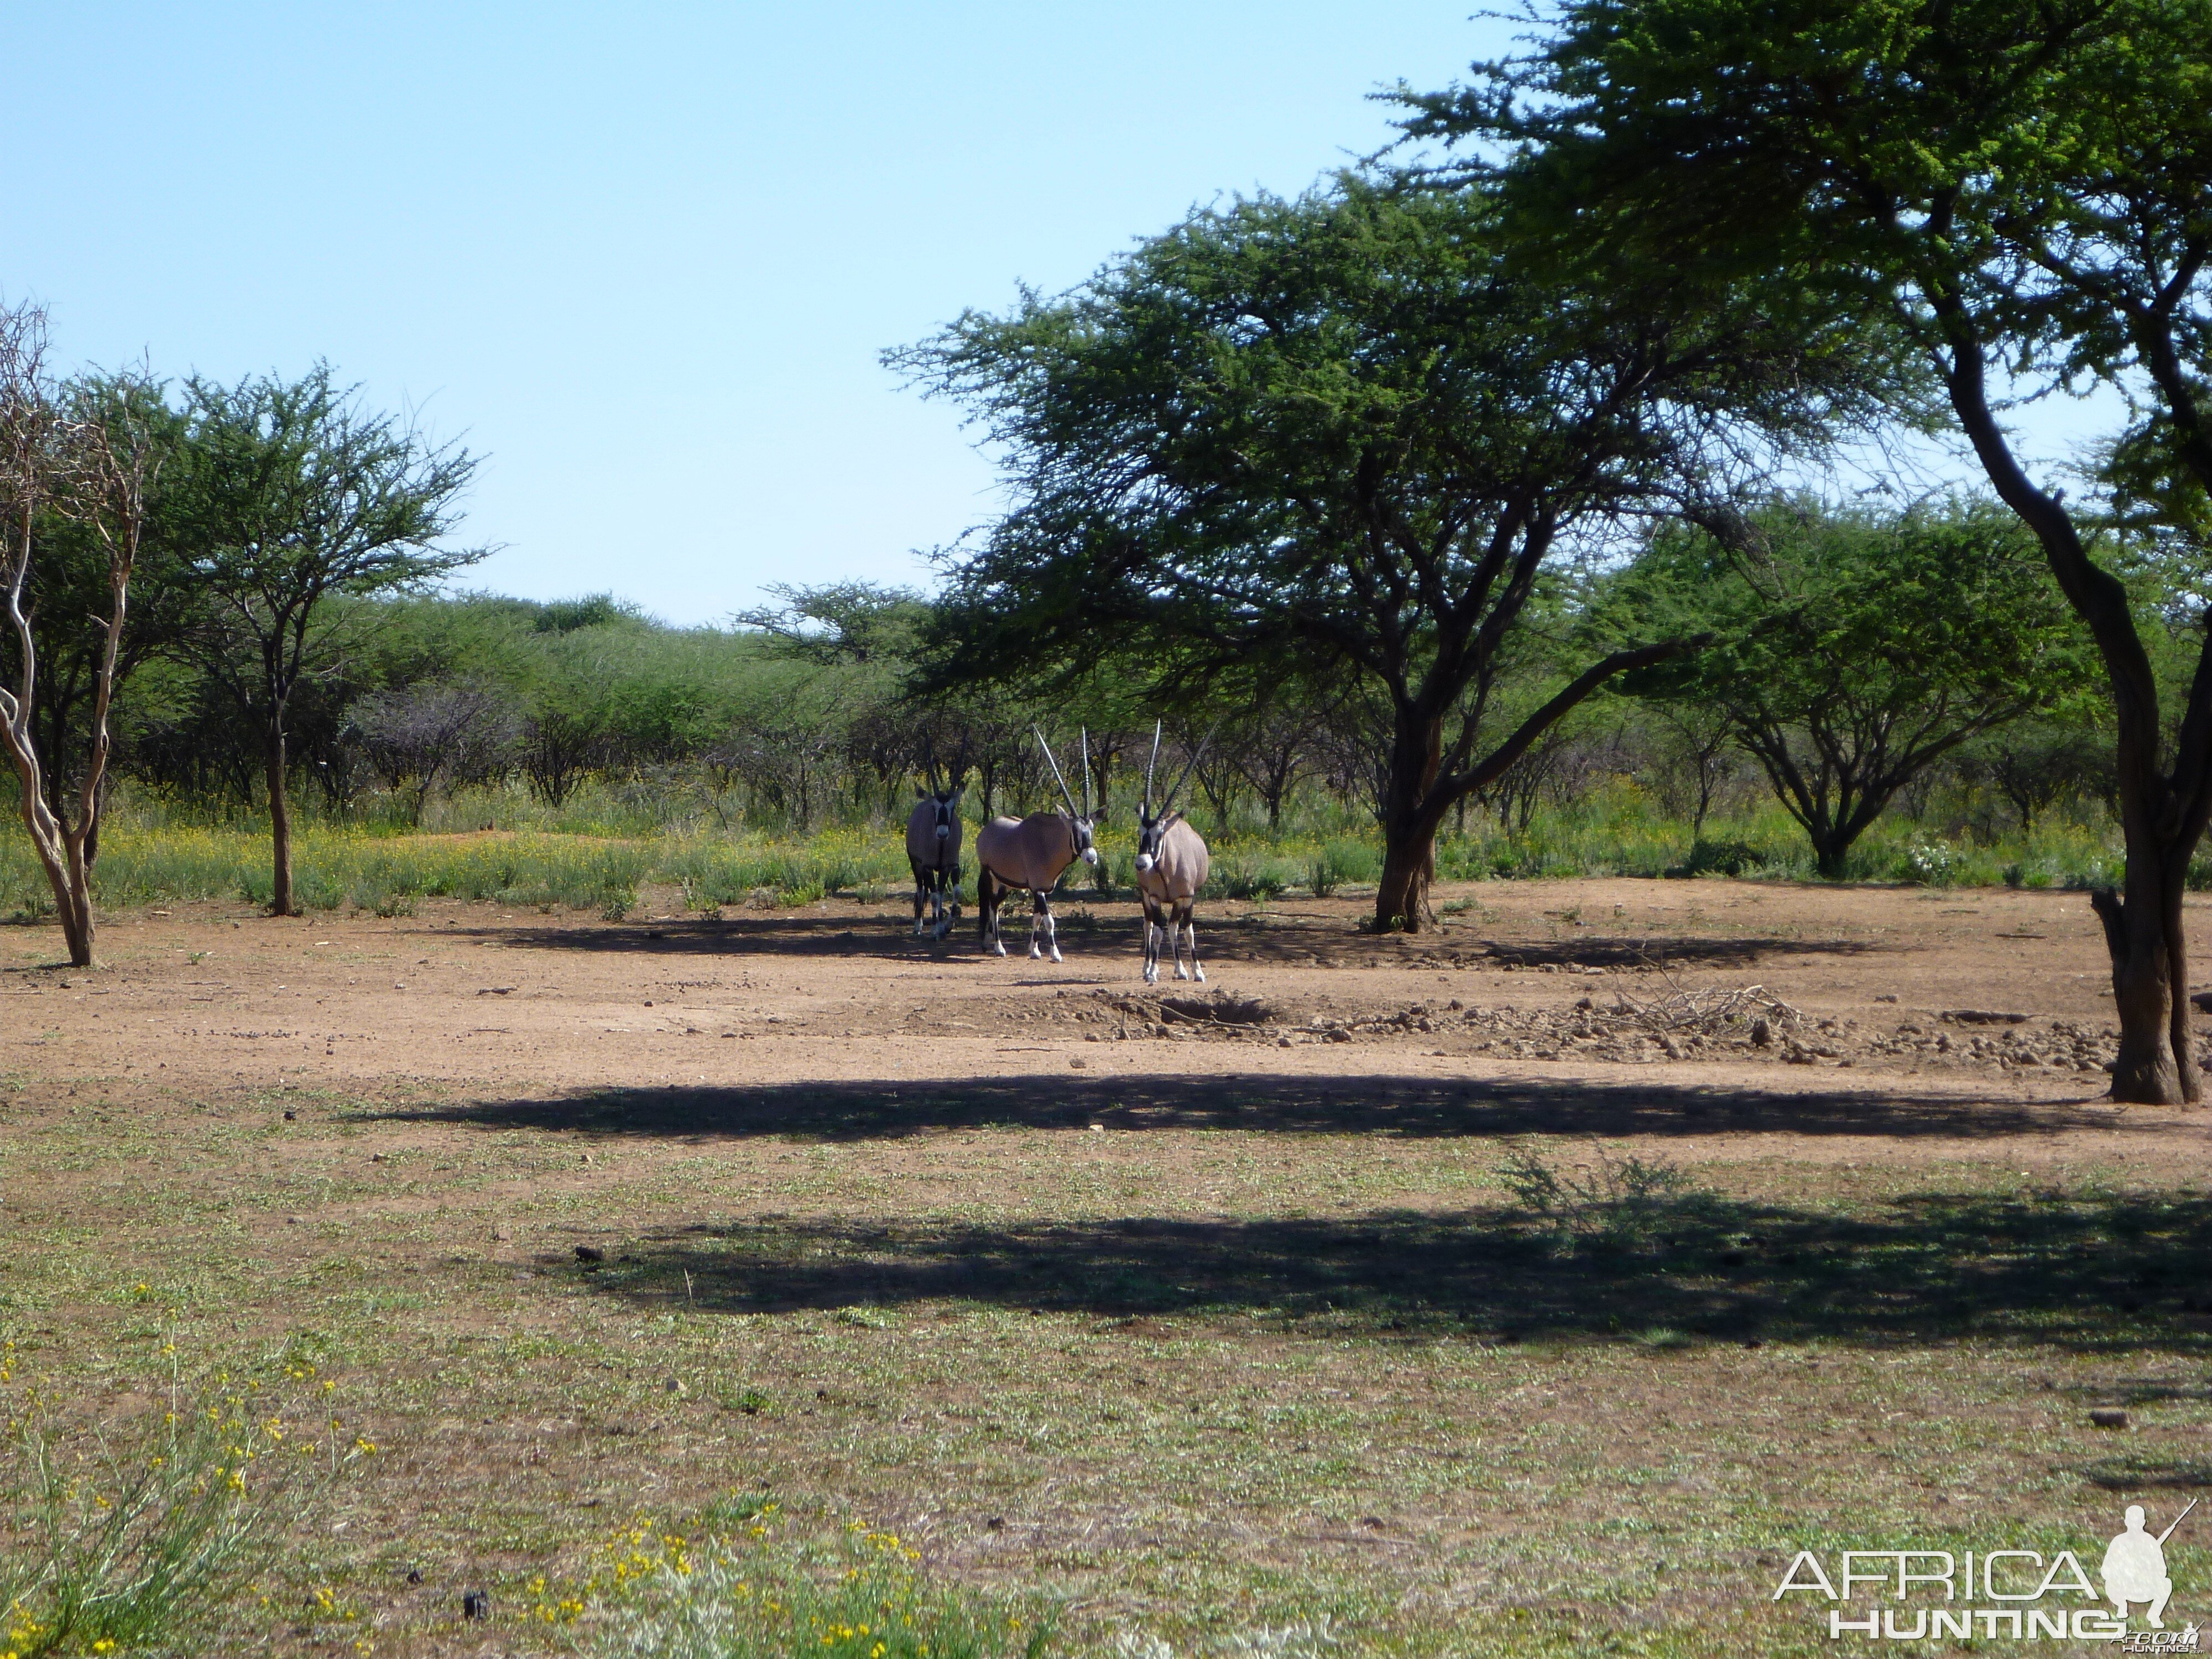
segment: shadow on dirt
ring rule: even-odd
[[[1744,968],[1776,957],[1856,956],[1893,948],[1863,941],[1771,938],[1594,937],[1534,942],[1486,940],[1460,927],[1418,935],[1365,933],[1344,917],[1322,915],[1208,915],[1199,916],[1200,945],[1206,961],[1258,965],[1442,967],[1495,966],[1612,968]],[[753,915],[541,927],[473,927],[442,930],[441,938],[558,951],[688,957],[832,958],[939,962],[946,965],[987,966],[971,915],[943,942],[913,935],[910,916],[882,912],[836,914]],[[1070,962],[1126,958],[1133,976],[1141,951],[1140,915],[1134,903],[1061,897],[1054,902],[1059,945]],[[1007,910],[1001,931],[1012,959],[1027,951],[1029,912],[1024,905]]]
[[[1929,1092],[1830,1088],[1793,1092],[1742,1085],[1506,1079],[1443,1080],[1382,1074],[1327,1077],[1240,1076],[1181,1078],[1152,1073],[1119,1078],[1028,1076],[912,1082],[802,1082],[752,1086],[670,1086],[378,1109],[368,1118],[693,1140],[768,1136],[837,1140],[887,1138],[996,1126],[1038,1129],[1211,1130],[1490,1138],[1528,1134],[1623,1136],[1778,1133],[1802,1135],[1984,1138],[2050,1133],[2087,1127],[2147,1133],[2171,1133],[2170,1119],[2062,1103],[1993,1103]]]
[[[1484,940],[1488,961],[1526,968],[1566,967],[1627,969],[1747,968],[1776,957],[1849,957],[1887,951],[1895,947],[1856,940],[1813,939],[1589,937],[1544,942]]]
[[[584,1276],[611,1295],[732,1313],[844,1310],[853,1323],[910,1303],[949,1302],[1121,1317],[1189,1315],[1323,1321],[1330,1330],[1475,1334],[1502,1339],[1620,1335],[1663,1349],[1689,1337],[1769,1340],[1840,1340],[1863,1345],[2022,1340],[2093,1352],[2137,1349],[2212,1355],[2197,1268],[2212,1248],[2212,1199],[2122,1197],[2074,1203],[1937,1194],[1897,1200],[1870,1217],[1759,1206],[1696,1194],[1640,1211],[1635,1231],[1573,1234],[1518,1211],[1376,1214],[1355,1219],[1133,1219],[992,1226],[925,1220],[876,1224],[785,1218],[688,1227],[639,1239]],[[2164,1472],[2172,1484],[2195,1484],[2198,1464]]]

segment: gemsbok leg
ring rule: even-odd
[[[978,885],[979,911],[979,936],[986,949],[1002,958],[1006,951],[1000,932],[1001,910],[1006,890],[999,886],[989,867],[986,865],[979,870]]]
[[[1055,964],[1064,960],[1056,942],[1056,926],[1049,907],[1049,896],[1046,890],[1037,890],[1035,896],[1030,955],[1032,959],[1038,959],[1044,952],[1040,948],[1040,929],[1044,950],[1048,950],[1050,958]]]
[[[939,869],[937,896],[937,914],[933,936],[941,940],[949,935],[953,926],[961,870],[956,863],[949,871]]]
[[[1140,893],[1143,913],[1144,938],[1143,952],[1143,978],[1147,984],[1156,983],[1158,976],[1158,958],[1163,926],[1158,906],[1150,895]]]
[[[1190,953],[1191,975],[1197,982],[1204,983],[1205,977],[1197,953],[1194,923],[1193,920],[1194,904],[1187,901],[1177,907],[1174,920],[1180,924],[1176,933],[1188,934]],[[1176,975],[1179,978],[1185,976],[1181,963],[1181,941],[1179,937],[1175,943]]]

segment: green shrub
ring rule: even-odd
[[[1685,877],[1716,874],[1738,878],[1764,865],[1767,861],[1759,849],[1741,839],[1711,840],[1701,836],[1695,841],[1679,872]]]
[[[1593,1143],[1591,1162],[1565,1170],[1522,1147],[1510,1151],[1496,1169],[1496,1179],[1517,1205],[1565,1240],[1630,1245],[1643,1239],[1664,1214],[1690,1196],[1687,1179],[1679,1169],[1663,1160],[1648,1160],[1634,1155],[1616,1158]]]
[[[1364,842],[1343,837],[1328,840],[1311,861],[1307,878],[1308,889],[1316,896],[1331,896],[1342,884],[1370,883],[1378,878],[1382,863],[1379,850]]]
[[[1292,866],[1281,860],[1237,857],[1218,861],[1211,871],[1204,896],[1240,900],[1273,901],[1293,882]]]

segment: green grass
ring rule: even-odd
[[[131,1415],[87,1421],[82,1400],[49,1398],[52,1381],[35,1362],[29,1378],[15,1374],[29,1356],[9,1340],[0,1357],[0,1397],[9,1414],[9,1443],[0,1458],[0,1607],[9,1659],[187,1650],[239,1600],[254,1565],[293,1526],[318,1515],[340,1476],[375,1449],[344,1430],[334,1390],[317,1388],[313,1365],[282,1354],[185,1380],[173,1343],[163,1343],[168,1386],[131,1399]],[[325,1590],[325,1610],[342,1614],[340,1602]],[[130,1294],[143,1304],[152,1290],[142,1282]]]
[[[837,896],[872,902],[910,890],[902,832],[896,827],[831,828],[802,837],[720,829],[690,818],[647,823],[601,803],[591,811],[475,811],[476,826],[501,822],[498,834],[403,833],[392,825],[306,824],[295,837],[295,888],[303,908],[401,914],[422,897],[458,897],[624,915],[647,882],[676,886],[693,909],[767,902],[792,906]],[[1472,812],[1467,833],[1447,833],[1437,844],[1437,872],[1443,880],[1630,876],[1812,879],[1815,872],[1801,830],[1772,805],[1692,834],[1631,786],[1615,783],[1597,790],[1570,811],[1540,811],[1522,833]],[[1853,849],[1849,879],[1946,885],[2080,889],[2116,882],[2121,866],[2116,830],[2094,814],[2051,819],[2030,835],[1979,839],[1949,825],[1884,818]],[[250,821],[206,823],[171,805],[125,794],[104,838],[95,881],[99,901],[109,908],[204,898],[267,902],[270,869],[264,826]],[[1371,886],[1380,873],[1380,841],[1371,829],[1316,835],[1215,834],[1208,897],[1263,901],[1291,892],[1340,896]],[[46,883],[23,836],[0,834],[0,914],[39,920],[52,914]],[[1123,895],[1133,885],[1133,838],[1125,827],[1099,835],[1103,871]],[[2200,857],[2190,872],[2193,887],[2212,887],[2212,857]],[[1064,878],[1067,891],[1089,890],[1091,878],[1079,871]],[[974,857],[969,845],[965,895],[972,902]]]
[[[246,1651],[273,1627],[395,1656],[450,1651],[463,1591],[484,1590],[510,1643],[515,1620],[590,1654],[799,1653],[783,1636],[894,1608],[957,1652],[1019,1653],[1048,1621],[1058,1652],[1228,1655],[1261,1630],[1334,1628],[1360,1654],[1571,1653],[1598,1632],[1627,1653],[1825,1651],[1803,1609],[1771,1607],[1767,1559],[1805,1536],[1963,1548],[2075,1534],[2131,1492],[2201,1484],[2206,1338],[2175,1312],[2212,1225],[2202,1197],[2081,1169],[2063,1192],[2022,1189],[2006,1161],[1898,1160],[1858,1174],[1677,1160],[1680,1179],[1638,1182],[1625,1144],[1580,1202],[1638,1205],[1638,1223],[1572,1231],[1511,1194],[1507,1158],[1571,1176],[1586,1139],[1181,1129],[1096,1137],[1018,1127],[924,1133],[888,1084],[878,1112],[836,1133],[708,1136],[680,1111],[611,1097],[566,1115],[489,1096],[236,1097],[113,1110],[94,1086],[0,1142],[17,1181],[0,1318],[21,1347],[19,1385],[81,1402],[148,1390],[166,1340],[211,1344],[240,1324],[315,1357],[382,1449],[211,1619]],[[910,1580],[848,1580],[851,1519],[923,1549]],[[619,1585],[610,1565],[643,1490],[663,1507]],[[2128,1403],[2141,1428],[2124,1445],[2085,1426],[2087,1403]],[[772,1626],[747,1627],[738,1583],[783,1587]],[[783,1500],[769,1542],[748,1537],[763,1503],[726,1495],[764,1486]],[[695,1583],[669,1577],[669,1536],[692,1554]],[[1988,1494],[1947,1522],[1938,1492]],[[577,1240],[605,1247],[605,1266],[579,1268]]]
[[[843,1538],[792,1545],[776,1537],[777,1506],[766,1504],[732,1532],[692,1543],[682,1534],[637,1525],[615,1540],[614,1555],[640,1576],[589,1650],[609,1659],[1039,1659],[1053,1649],[1051,1614],[1032,1598],[1018,1599],[933,1583],[915,1568],[921,1555],[895,1534],[853,1526]],[[588,1590],[568,1602],[580,1609]]]

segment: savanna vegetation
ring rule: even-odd
[[[1292,196],[1236,198],[1148,237],[1068,292],[969,312],[885,363],[968,420],[1003,474],[1007,509],[940,557],[932,592],[831,581],[672,627],[608,592],[538,601],[463,591],[477,458],[370,405],[329,367],[226,383],[54,363],[35,307],[0,308],[0,736],[24,836],[0,842],[0,911],[58,929],[73,970],[118,917],[200,900],[429,935],[492,901],[502,949],[582,951],[726,915],[825,962],[854,951],[824,902],[872,915],[908,882],[902,828],[921,781],[965,778],[970,819],[1059,800],[1039,731],[1104,805],[1087,899],[1124,898],[1155,723],[1257,961],[1285,895],[1306,902],[1299,967],[1466,968],[1436,937],[1484,902],[1442,884],[1644,877],[2046,890],[2090,895],[2109,973],[2114,1046],[2075,1008],[2040,1047],[1910,1023],[1857,1036],[1641,982],[1478,1046],[1464,1026],[1492,1016],[1434,993],[1268,1031],[1271,1048],[1444,1037],[1398,1068],[1569,1054],[1607,1018],[1671,1060],[2110,1073],[2111,1099],[2179,1108],[2199,1101],[2206,1068],[2191,1030],[2184,903],[2212,874],[2212,0],[2045,4],[1572,0],[1538,18],[1521,57],[1401,96],[1406,144]],[[326,1516],[379,1503],[432,1541],[416,1554],[556,1564],[496,1580],[534,1638],[572,1651],[842,1655],[1319,1653],[1337,1617],[1409,1652],[1453,1651],[1464,1590],[1395,1569],[1198,1558],[1202,1504],[1116,1442],[1199,1457],[1199,1429],[1258,1437],[1220,1455],[1267,1525],[1379,1546],[1400,1513],[1346,1448],[1380,1445],[1412,1488],[1446,1443],[1510,1509],[1512,1473],[1464,1425],[1551,1368],[1577,1366],[1609,1422],[1649,1395],[1646,1368],[1680,1357],[1832,1419],[1832,1391],[1778,1376],[1772,1344],[1844,1355],[1849,1410],[1978,1388],[2013,1410],[2031,1350],[2052,1395],[2193,1406],[2168,1364],[2201,1357],[2202,1202],[2151,1178],[2118,1130],[2022,1094],[2015,1121],[1968,1121],[1954,1090],[1914,1097],[2046,1184],[1978,1168],[1936,1192],[1747,1172],[1736,1154],[1696,1173],[1628,1143],[1701,1135],[1693,1090],[1661,1127],[1596,1095],[1532,1100],[1386,1077],[1333,1093],[1206,1080],[1174,1089],[1091,1079],[1041,1115],[969,1076],[948,1085],[926,1126],[980,1146],[988,1197],[935,1195],[936,1158],[866,1224],[838,1209],[911,1125],[909,1098],[878,1081],[799,1095],[792,1081],[697,1078],[675,1122],[658,1097],[529,1073],[520,1099],[422,1062],[413,1082],[317,1086],[236,1073],[220,1103],[141,1072],[52,1102],[40,1190],[79,1193],[102,1235],[174,1270],[111,1283],[65,1209],[40,1213],[43,1255],[1,1290],[5,1656],[189,1650],[283,1598],[300,1643],[374,1648]],[[495,1484],[591,1417],[573,1377],[586,1364],[633,1416],[727,1445],[734,1433],[774,1474],[711,1498],[650,1445],[614,1458],[622,1480],[672,1486],[656,1509],[461,1522],[396,1496],[378,1472],[380,1422],[567,1425],[459,1470]],[[1115,1478],[1175,1512],[1176,1542],[939,1583],[902,1533],[841,1510],[841,1479],[880,1511],[938,1480],[981,1516],[1047,1484]],[[1869,1093],[1729,1094],[1726,1119],[1794,1135],[1922,1133]],[[1670,975],[1626,931],[1611,955],[1576,944],[1577,902],[1522,920],[1498,969]],[[1651,1572],[1753,1557],[1772,1528],[1651,1497]],[[1409,1422],[1394,1399],[1340,1407],[1268,1404],[1245,1368],[1279,1365],[1346,1402],[1376,1364],[1454,1403],[1460,1428]],[[1170,1034],[1164,1008],[969,1010],[1073,1044]],[[1780,1626],[1633,1605],[1639,1651],[1795,1640]],[[619,1202],[554,1188],[571,1140],[642,1150]],[[1840,1511],[1887,1533],[1911,1476],[1853,1486],[1844,1451],[1814,1472]],[[1579,1626],[1521,1626],[1493,1595],[1467,1626],[1491,1651],[1571,1650]],[[1699,961],[1755,962],[1780,933],[1638,922]],[[2034,461],[2019,410],[2070,397],[2112,419]],[[496,1309],[516,1327],[482,1355],[418,1312],[439,1291]],[[2205,1485],[2203,1460],[2084,1463],[2100,1490]],[[722,1179],[807,1203],[757,1220],[701,1219],[698,1182]],[[937,1437],[828,1475],[913,1393]],[[1515,1542],[1508,1558],[1557,1596],[1600,1571],[1568,1546]],[[1145,1127],[1154,1148],[1073,1174],[1062,1133]],[[361,994],[359,942],[287,969],[342,1003]],[[1190,1370],[1131,1405],[1129,1330]],[[357,1142],[436,1164],[381,1210],[397,1171],[345,1173]],[[130,1318],[127,1357],[72,1348],[90,1308]],[[969,1425],[980,1353],[1000,1355],[1000,1418]],[[1705,1422],[1669,1454],[1718,1444],[1747,1469],[1741,1426]],[[1591,1428],[1556,1485],[1629,1455]],[[1565,1163],[1550,1115],[1622,1143]],[[309,1044],[276,1018],[185,1040]],[[652,1009],[707,980],[600,987]],[[1657,1392],[1697,1419],[1711,1389],[1680,1380]],[[1114,1616],[1040,1588],[1065,1570]],[[1875,948],[1823,913],[1838,960]],[[2026,1026],[2033,1015],[1968,1008],[1954,1022]],[[1947,446],[1966,482],[1923,482]]]

